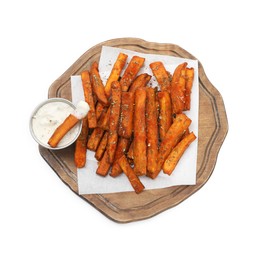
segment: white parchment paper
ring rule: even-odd
[[[193,67],[195,72],[191,98],[191,110],[184,113],[193,120],[189,130],[194,132],[197,137],[198,135],[198,111],[199,107],[198,62],[197,60],[193,60],[163,55],[145,54],[118,48],[103,46],[99,63],[99,71],[104,84],[109,76],[114,63],[119,53],[122,52],[128,55],[127,64],[133,55],[137,55],[145,58],[145,64],[138,74],[145,73],[152,75],[152,72],[149,67],[149,64],[155,61],[162,61],[167,71],[168,71],[172,74],[177,66],[178,65],[186,61],[188,63],[188,67]],[[94,152],[87,150],[87,162],[85,168],[77,169],[78,179],[78,184],[79,194],[115,193],[116,192],[133,191],[133,189],[124,173],[115,178],[110,177],[109,173],[105,178],[96,174],[97,162],[94,156]],[[198,140],[196,139],[185,152],[171,176],[166,175],[161,172],[155,180],[151,179],[145,176],[141,176],[140,179],[146,189],[154,189],[163,188],[176,185],[196,185],[196,179],[197,148]],[[84,100],[81,78],[80,76],[72,76],[71,80],[72,100],[75,105],[81,100]],[[154,87],[157,86],[157,81],[153,76],[149,84]]]

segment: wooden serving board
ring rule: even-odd
[[[117,222],[123,223],[145,219],[153,216],[167,209],[174,207],[186,199],[202,187],[207,181],[211,175],[215,166],[219,150],[224,140],[228,130],[228,124],[224,104],[220,94],[207,78],[200,62],[199,63],[199,118],[198,151],[197,166],[196,185],[173,186],[168,188],[153,190],[146,190],[138,195],[134,192],[128,192],[104,194],[82,195],[78,195],[77,178],[77,171],[73,161],[74,147],[73,145],[63,150],[50,150],[39,146],[39,151],[42,156],[66,185],[79,196],[109,218]],[[99,60],[101,49],[103,45],[117,47],[136,51],[146,53],[160,54],[192,59],[197,59],[179,46],[172,44],[165,44],[149,42],[135,38],[122,38],[105,41],[99,44],[86,51],[75,63],[50,86],[48,94],[48,98],[57,97],[61,97],[71,100],[71,94],[70,75],[79,75],[84,69],[90,69],[91,62]]]

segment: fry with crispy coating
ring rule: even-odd
[[[106,150],[100,162],[99,163],[98,167],[96,171],[96,173],[102,176],[106,176],[108,174],[111,164],[109,161],[108,156],[107,150]]]
[[[169,75],[168,77],[168,73],[165,68],[163,63],[161,61],[158,61],[154,62],[149,65],[159,85],[161,90],[170,92],[170,84],[171,86]]]
[[[121,86],[119,82],[118,81],[114,81],[111,85],[111,104],[110,108],[109,127],[109,133],[108,138],[107,151],[110,164],[111,163],[113,163],[114,158],[117,145],[118,137],[118,129],[120,113],[121,105]]]
[[[172,117],[171,100],[169,92],[165,91],[162,91],[157,93],[158,100],[159,104],[159,128],[160,140],[162,141],[164,138],[166,134],[172,123]]]
[[[109,104],[108,100],[105,94],[104,86],[100,76],[98,68],[98,64],[97,62],[93,62],[92,67],[91,65],[90,75],[93,88],[93,92],[94,92],[99,102],[104,106],[108,106]]]
[[[110,111],[111,108],[110,107],[103,113],[102,114],[98,122],[98,127],[102,128],[103,130],[107,130],[108,132],[109,128],[109,125]]]
[[[137,175],[136,175],[134,171],[128,162],[124,154],[118,161],[119,164],[125,174],[129,180],[130,183],[137,194],[138,194],[143,191],[144,187],[145,188],[143,184],[141,182]]]
[[[106,149],[108,137],[108,132],[106,131],[103,136],[101,140],[95,153],[95,158],[99,161],[101,160]]]
[[[131,84],[134,80],[139,71],[143,65],[145,60],[146,59],[138,56],[133,56],[128,65],[123,75],[120,80],[120,83],[122,87],[122,91],[128,91],[128,89]]]
[[[134,102],[134,93],[126,92],[122,92],[121,109],[119,124],[118,133],[119,136],[130,139],[132,135],[133,127],[133,122]]]
[[[136,89],[142,87],[146,87],[150,80],[152,76],[146,73],[141,73],[143,74],[138,75],[134,80],[132,84],[130,85],[129,92],[133,92],[134,93]]]
[[[89,138],[87,143],[87,147],[89,150],[96,151],[101,140],[105,131],[101,128],[98,127],[94,129]]]
[[[134,166],[135,164],[134,170],[135,174],[140,175],[146,175],[147,169],[146,170],[147,164],[146,139],[146,126],[145,117],[146,93],[146,89],[144,88],[138,88],[135,92],[135,98],[134,119],[134,145],[133,149],[134,153]]]
[[[188,147],[196,138],[196,137],[192,131],[191,133],[184,137],[173,149],[165,161],[162,168],[164,173],[171,175],[180,159],[183,154]]]
[[[107,111],[107,107],[105,107],[99,102],[98,101],[95,108],[97,121],[98,121],[102,114],[106,112]]]
[[[147,173],[149,174],[153,174],[156,172],[157,168],[158,146],[158,131],[157,114],[156,97],[156,93],[154,88],[148,87],[150,88],[146,88],[146,115],[147,147]]]
[[[125,65],[128,55],[127,55],[123,53],[119,53],[117,59],[114,64],[108,79],[105,86],[105,93],[108,98],[110,97],[111,93],[111,85],[113,81],[117,81],[118,80],[123,69]]]
[[[177,114],[175,119],[173,123],[169,129],[160,145],[158,156],[158,167],[156,173],[152,174],[149,174],[149,177],[154,178],[152,179],[156,178],[160,171],[164,162],[170,153],[172,149],[176,146],[179,141],[184,133],[188,128],[191,123],[191,119],[189,118],[184,114]]]
[[[185,110],[190,110],[191,96],[191,91],[193,83],[194,77],[194,68],[186,68],[186,78],[185,95]]]
[[[83,89],[85,100],[89,105],[90,109],[87,115],[88,121],[88,127],[91,128],[95,128],[97,125],[97,121],[95,109],[95,105],[92,91],[92,87],[91,84],[89,71],[86,70],[81,73],[81,77],[82,81]]]
[[[86,162],[87,145],[88,131],[88,119],[86,116],[82,121],[82,127],[81,132],[75,143],[74,161],[77,168],[81,168],[85,166]]]
[[[110,176],[115,177],[121,174],[122,172],[122,170],[118,163],[118,159],[122,157],[121,156],[127,153],[129,147],[130,141],[130,139],[122,138],[124,137],[119,137],[118,143],[115,154],[114,161],[112,165],[112,167],[111,171]]]
[[[182,136],[181,140],[186,137],[186,136],[190,134],[190,131],[188,127]]]
[[[187,63],[185,62],[179,65],[178,65],[173,74],[173,78],[172,78],[170,90],[172,105],[172,112],[173,114],[177,114],[182,113],[183,109],[184,111],[185,97],[185,84],[186,86],[185,74]]]
[[[181,75],[181,71],[187,67],[187,62],[185,62],[183,63],[178,65],[174,71],[173,76],[172,74],[171,87],[172,87],[177,85],[179,81],[179,79]]]

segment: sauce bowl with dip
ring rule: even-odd
[[[54,149],[56,150],[65,148],[69,146],[76,141],[81,131],[82,126],[82,122],[81,120],[66,134],[55,148],[51,147],[48,143],[49,138],[51,137],[55,130],[76,108],[74,104],[68,100],[61,98],[51,98],[39,104],[34,110],[30,119],[30,131],[32,136],[37,143],[42,146],[48,149]]]

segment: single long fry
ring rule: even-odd
[[[95,158],[99,161],[101,160],[106,149],[108,137],[108,132],[106,131],[103,136],[99,144],[95,154]]]
[[[147,171],[149,174],[153,174],[156,172],[157,168],[158,146],[158,131],[157,114],[156,97],[156,93],[154,88],[148,87],[150,88],[146,88],[146,118],[147,140]]]
[[[192,131],[191,133],[184,137],[173,149],[165,161],[162,168],[164,173],[171,175],[179,161],[185,151],[188,147],[196,138],[196,137]]]
[[[119,138],[115,154],[114,161],[112,165],[112,167],[111,171],[110,176],[115,177],[121,174],[122,172],[122,170],[118,163],[118,159],[122,157],[121,156],[127,153],[129,147],[130,141],[130,139],[122,138],[124,137],[119,137]]]
[[[143,65],[145,60],[146,59],[138,56],[133,56],[128,65],[121,79],[120,78],[120,83],[122,87],[122,91],[128,91],[128,89],[131,84],[135,78],[138,73],[140,69]]]
[[[96,128],[95,128],[89,138],[87,143],[87,147],[89,150],[96,151],[101,140],[105,131],[104,129],[98,127]]]
[[[135,173],[131,166],[129,164],[124,154],[118,161],[119,164],[125,174],[129,180],[129,181],[137,194],[138,194],[143,191],[144,187],[145,188],[138,177]]]
[[[144,88],[138,88],[135,92],[135,99],[134,120],[134,148],[133,146],[134,152],[134,172],[138,175],[146,175],[147,169],[146,170],[147,165],[146,140],[146,127],[145,116],[146,94],[146,89]]]
[[[172,123],[172,115],[171,100],[169,92],[165,91],[162,91],[157,94],[159,105],[159,128],[160,140],[163,140],[166,134]]]
[[[190,110],[191,98],[191,93],[194,77],[194,68],[186,68],[186,78],[185,95],[185,110]]]
[[[81,168],[85,166],[86,162],[87,145],[88,131],[88,119],[86,116],[82,121],[82,127],[81,132],[79,136],[76,141],[75,146],[74,159],[75,165],[77,168]]]
[[[161,90],[170,92],[170,79],[168,75],[168,73],[165,68],[163,63],[159,61],[155,62],[154,62],[149,65],[155,77],[156,78]]]
[[[86,117],[82,119],[82,127],[81,132],[75,143],[74,161],[77,168],[81,168],[85,166],[86,162],[87,148],[87,144],[89,128],[89,123],[92,127],[96,127],[96,123],[97,123],[95,114],[95,110],[93,97],[92,92],[92,88],[90,80],[89,72],[84,70],[81,74],[82,83],[85,100],[88,103],[89,107],[89,111]]]
[[[164,162],[169,155],[171,151],[177,144],[180,140],[185,131],[186,131],[191,123],[191,119],[189,118],[184,114],[177,114],[175,119],[173,123],[169,129],[160,145],[158,156],[158,165],[157,172],[153,174],[149,174],[149,177],[154,178],[152,179],[156,178],[160,171]]]
[[[114,81],[111,85],[111,104],[110,108],[109,127],[109,131],[108,140],[107,151],[110,164],[111,163],[113,163],[114,158],[117,145],[118,137],[118,129],[120,113],[121,105],[121,86],[119,82],[118,81]]]
[[[98,167],[96,171],[96,173],[102,176],[106,176],[108,174],[111,164],[109,161],[108,156],[107,150],[106,150],[100,162],[99,163]]]
[[[185,87],[186,83],[185,78],[185,73],[187,64],[186,62],[181,64],[175,69],[173,76],[170,89],[172,105],[172,112],[173,114],[177,114],[182,113],[183,109],[184,111],[185,99]]]
[[[108,110],[103,113],[102,114],[98,122],[98,127],[102,128],[103,130],[107,130],[108,132],[109,128],[109,124],[110,112],[110,107],[107,109]]]
[[[150,80],[152,76],[146,73],[141,73],[143,74],[138,75],[135,79],[131,85],[129,89],[129,92],[133,92],[134,93],[136,89],[142,87],[146,87]]]
[[[187,62],[185,62],[183,63],[178,65],[174,71],[171,82],[171,87],[173,87],[177,86],[177,85],[179,81],[179,79],[181,75],[181,71],[187,67]]]
[[[130,139],[132,135],[133,129],[133,122],[134,102],[134,93],[126,92],[122,92],[122,96],[121,109],[119,125],[118,131],[118,135],[122,137]]]
[[[59,127],[55,130],[53,134],[50,138],[48,142],[49,145],[54,148],[57,146],[60,141],[70,129],[72,129],[79,121],[79,119],[73,115],[71,114],[70,114]]]
[[[105,93],[108,98],[110,97],[111,93],[111,85],[113,81],[117,81],[118,80],[123,69],[125,65],[128,55],[127,55],[123,53],[119,53],[119,54],[116,61],[115,62],[108,79],[105,86]]]
[[[92,91],[92,87],[91,84],[89,71],[86,70],[81,73],[81,77],[82,81],[83,89],[85,100],[89,105],[90,109],[87,116],[88,120],[88,124],[89,128],[95,128],[97,125],[97,121],[95,109],[95,105]]]
[[[104,86],[100,76],[98,68],[98,64],[97,62],[93,62],[90,72],[91,80],[93,86],[93,90],[98,100],[102,105],[106,106],[110,105],[109,104],[108,100],[105,94]]]
[[[98,121],[102,114],[106,112],[107,111],[107,107],[105,107],[99,102],[98,101],[95,108],[97,121]]]

